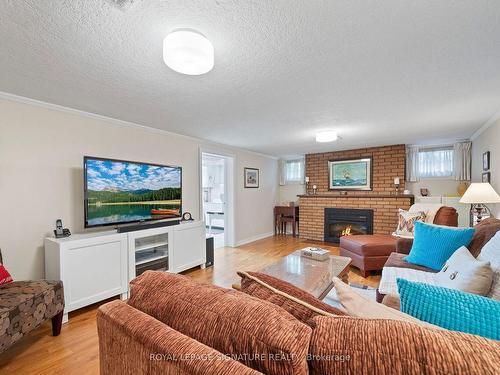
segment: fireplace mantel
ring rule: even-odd
[[[320,194],[310,194],[296,195],[300,198],[329,198],[336,199],[341,198],[339,199],[346,198],[365,198],[375,199],[398,198],[403,198],[410,199],[414,202],[414,195],[406,194],[348,194],[334,194],[322,193]]]

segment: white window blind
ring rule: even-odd
[[[295,160],[286,160],[284,163],[283,168],[284,184],[289,184],[304,183],[304,159],[297,159]]]
[[[420,149],[418,157],[418,173],[420,178],[448,177],[452,177],[454,173],[453,148],[451,147],[444,147],[440,148]]]

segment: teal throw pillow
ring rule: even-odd
[[[414,227],[414,238],[412,247],[408,256],[403,259],[410,263],[430,268],[437,271],[441,270],[445,263],[456,250],[463,246],[467,246],[471,241],[475,232],[474,228],[456,228],[423,223],[416,221]]]
[[[451,289],[406,280],[398,278],[397,283],[401,301],[400,310],[418,319],[449,330],[458,331],[478,335],[489,339],[500,340],[500,302],[486,297]]]

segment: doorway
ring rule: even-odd
[[[201,197],[203,218],[205,222],[207,236],[214,237],[214,249],[226,246],[232,246],[232,227],[231,223],[232,199],[232,182],[230,177],[232,174],[232,162],[233,158],[229,156],[216,154],[207,152],[201,152]]]

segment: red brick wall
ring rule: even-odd
[[[394,145],[388,146],[313,154],[306,155],[305,175],[310,179],[309,186],[317,185],[317,192],[319,196],[305,196],[299,198],[300,210],[300,238],[324,241],[324,208],[349,208],[374,209],[374,234],[390,234],[396,229],[397,221],[397,213],[399,208],[408,209],[412,201],[411,197],[393,196],[388,196],[395,193],[394,177],[400,177],[400,191],[405,190],[405,145]],[[328,186],[328,161],[331,160],[364,158],[362,157],[372,157],[373,170],[372,183],[373,191],[348,191],[348,196],[339,196],[339,191],[329,191]]]
[[[374,213],[374,225],[373,229],[375,234],[390,234],[396,229],[398,208],[407,209],[411,206],[411,198],[407,197],[400,197],[382,198],[374,196],[373,198],[339,197],[327,197],[321,196],[300,197],[299,202],[300,207],[299,232],[301,238],[322,241],[324,240],[324,208],[344,208],[373,209]]]
[[[328,187],[328,160],[353,159],[367,157],[372,157],[373,175],[372,183],[373,187],[373,191],[349,191],[349,193],[354,195],[359,194],[363,195],[370,194],[382,194],[390,192],[394,192],[394,177],[400,177],[400,190],[405,190],[405,145],[394,145],[390,146],[377,147],[343,151],[329,152],[325,153],[309,154],[305,156],[305,175],[309,177],[309,186],[317,185],[318,193],[329,192]]]

